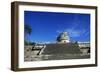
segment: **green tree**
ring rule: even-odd
[[[29,34],[30,35],[32,31],[32,29],[30,25],[25,25],[24,30],[25,28],[25,34]]]
[[[32,31],[32,30],[31,26],[26,24],[24,28],[24,32],[25,36],[24,34],[25,40],[25,45],[29,45],[29,41],[30,42],[28,35],[29,37],[30,35]]]

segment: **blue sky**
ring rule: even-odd
[[[71,41],[79,41],[81,42],[86,41],[90,41],[90,14],[86,14],[72,13],[66,13],[50,12],[44,12],[28,11],[24,11],[24,24],[30,25],[32,28],[32,32],[29,37],[28,37],[30,41],[35,42],[52,42],[56,41],[56,37],[58,36],[60,32],[67,31],[69,35]]]

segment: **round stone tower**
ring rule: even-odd
[[[69,43],[70,41],[69,37],[67,32],[62,32],[62,34],[61,32],[57,38],[57,42],[60,43]]]

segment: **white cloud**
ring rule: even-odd
[[[85,36],[90,33],[88,32],[90,31],[86,31],[86,29],[80,29],[82,30],[78,29],[74,28],[76,27],[72,27],[72,28],[64,30],[64,31],[69,32],[68,33],[70,37],[76,37]],[[58,33],[64,32],[60,30],[55,31]]]
[[[82,35],[87,31],[83,30],[80,30],[70,29],[65,30],[67,31],[70,37],[78,37]]]
[[[63,31],[58,30],[55,32],[60,33]]]

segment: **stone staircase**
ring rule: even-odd
[[[45,48],[41,54],[46,55],[52,55],[55,54],[53,55],[58,54],[81,54],[81,52],[79,48],[78,43],[62,43],[60,44],[56,43],[54,44],[47,44]]]

